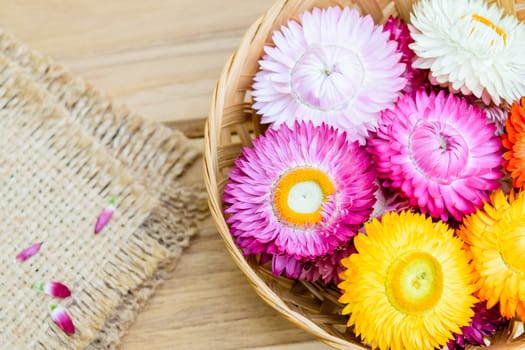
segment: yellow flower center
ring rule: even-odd
[[[507,38],[507,33],[500,27],[485,17],[482,16],[478,14],[471,14],[471,19],[476,22],[480,23],[488,27],[493,30],[496,34],[500,36],[503,41],[504,46],[506,46]],[[476,28],[474,25],[471,29],[470,34],[471,35],[475,32]],[[492,46],[494,46],[494,39],[491,39],[490,44]]]
[[[441,297],[443,289],[443,276],[440,264],[433,256],[427,253],[418,251],[411,251],[401,256],[394,261],[389,268],[386,283],[385,282],[386,293],[391,304],[398,310],[406,314],[415,315],[419,315],[432,308],[437,304]]]
[[[275,188],[274,195],[274,208],[278,216],[283,220],[294,225],[306,226],[318,224],[322,219],[322,214],[323,204],[328,196],[332,195],[335,191],[334,185],[328,176],[322,170],[307,167],[294,169],[283,175],[279,180]]]
[[[523,261],[525,257],[525,226],[518,225],[504,232],[504,234],[498,236],[499,250],[502,258],[505,263],[510,269],[519,274],[525,276],[525,265]]]

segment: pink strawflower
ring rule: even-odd
[[[436,95],[420,91],[413,96],[406,95],[400,99],[395,107],[383,113],[376,136],[370,140],[370,147],[379,177],[385,180],[384,184],[402,192],[408,199],[411,206],[416,206],[433,217],[448,220],[450,215],[460,221],[463,215],[474,212],[487,198],[487,192],[499,188],[499,180],[502,176],[501,166],[502,162],[501,146],[493,125],[487,124],[485,115],[479,108],[468,105],[465,100],[453,95],[446,96],[443,91]]]
[[[49,306],[51,313],[52,320],[65,332],[69,334],[75,334],[75,327],[71,318],[67,312],[63,307],[51,304]]]
[[[279,31],[275,31],[272,38],[275,46],[264,47],[265,54],[260,62],[260,69],[255,76],[252,95],[255,101],[253,107],[262,117],[262,123],[271,123],[273,128],[277,128],[284,123],[291,127],[296,120],[311,121],[316,125],[323,123],[340,128],[346,131],[350,141],[358,140],[363,145],[369,130],[375,130],[380,111],[393,105],[406,82],[402,76],[405,68],[404,64],[400,63],[401,54],[396,51],[397,43],[388,39],[388,33],[383,32],[382,26],[376,25],[370,16],[362,17],[356,9],[334,7],[323,9],[315,8],[310,12],[305,12],[299,16],[300,23],[291,20]]]
[[[324,124],[316,126],[309,122],[296,122],[291,128],[285,125],[277,129],[271,129],[253,141],[253,148],[245,148],[231,169],[224,193],[225,210],[231,233],[239,247],[247,254],[287,255],[298,260],[311,260],[331,253],[340,246],[347,243],[357,230],[369,217],[374,203],[375,175],[367,154],[356,142],[349,143],[345,133]]]
[[[373,208],[373,211],[370,217],[380,219],[385,214],[389,212],[400,212],[407,209],[410,209],[410,205],[407,199],[401,196],[398,192],[394,191],[378,186],[378,187],[375,193],[376,201]]]
[[[401,62],[407,65],[403,74],[407,82],[402,91],[404,93],[412,93],[421,89],[430,89],[431,85],[428,78],[429,70],[413,68],[412,64],[416,57],[415,52],[408,46],[415,41],[411,37],[408,25],[401,19],[390,16],[384,25],[384,30],[390,34],[389,39],[397,42],[398,46],[397,50],[402,54],[401,58]]]
[[[272,257],[272,274],[279,276],[283,274],[288,278],[298,278],[304,264],[291,256],[274,254]]]
[[[475,314],[472,319],[469,325],[461,328],[462,334],[454,334],[454,339],[449,341],[447,344],[449,350],[463,350],[467,345],[484,346],[486,345],[485,338],[491,338],[499,325],[501,325],[504,319],[499,312],[499,306],[497,305],[488,310],[487,307],[486,302],[479,302],[474,307]]]
[[[336,285],[342,281],[340,276],[346,269],[342,263],[342,259],[347,257],[357,252],[352,242],[351,242],[345,246],[339,248],[333,252],[333,253],[309,262],[304,263],[300,274],[299,279],[311,282],[322,282],[325,284],[333,283]]]
[[[41,282],[37,282],[33,284],[33,289],[35,289],[44,292],[49,295],[56,298],[66,298],[70,296],[71,292],[67,286],[59,282],[50,282],[45,283]]]
[[[43,243],[44,242],[38,242],[40,243],[36,243],[20,252],[20,253],[16,255],[16,259],[20,262],[24,262],[25,261],[39,252]]]
[[[333,283],[338,284],[341,280],[340,275],[345,269],[341,262],[342,259],[356,252],[355,248],[351,242],[343,246],[338,248],[332,253],[328,255],[316,258],[313,260],[298,260],[292,256],[282,255],[265,256],[261,261],[262,264],[271,259],[272,273],[279,276],[283,275],[289,278],[314,282],[321,282],[325,284]]]
[[[109,222],[113,215],[116,208],[117,196],[112,196],[109,205],[105,207],[98,217],[95,225],[94,232],[96,234],[98,234]]]

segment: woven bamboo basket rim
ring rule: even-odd
[[[258,61],[263,55],[263,47],[271,44],[271,34],[291,19],[297,19],[297,15],[314,7],[350,6],[359,8],[363,14],[370,14],[377,23],[383,23],[390,15],[400,17],[407,21],[413,4],[416,0],[277,0],[266,13],[253,23],[245,33],[240,44],[224,66],[212,95],[209,113],[205,127],[203,168],[205,184],[208,192],[208,201],[212,217],[230,255],[260,297],[289,321],[311,334],[324,343],[336,349],[365,350],[370,348],[359,341],[350,329],[341,330],[347,318],[338,314],[338,309],[332,310],[337,301],[336,288],[324,290],[321,284],[298,281],[294,281],[273,275],[267,267],[259,265],[255,257],[244,256],[233,240],[224,216],[222,198],[224,186],[227,181],[228,171],[244,146],[251,146],[251,140],[262,132],[259,117],[252,108],[249,93],[254,76],[258,68]],[[505,344],[504,349],[525,349],[525,340],[521,335],[519,341],[509,342],[521,322],[515,321],[499,331],[493,339],[500,337]],[[506,13],[514,15],[521,20],[525,20],[525,0],[485,0],[489,3],[497,3]],[[496,344],[485,349],[503,349]],[[323,312],[326,304],[332,305],[328,312]]]

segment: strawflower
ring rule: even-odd
[[[339,286],[343,293],[338,301],[346,305],[341,313],[349,315],[348,326],[353,326],[356,335],[361,337],[363,342],[381,350],[430,349],[445,345],[461,327],[468,325],[474,313],[472,309],[477,300],[472,294],[475,290],[473,269],[469,264],[468,254],[462,249],[463,243],[444,222],[435,222],[422,214],[406,212],[398,213],[386,213],[381,220],[375,219],[365,225],[365,234],[361,233],[354,238],[354,245],[358,252],[343,260],[343,264],[347,269]]]
[[[506,130],[504,134],[502,134],[502,144],[506,151],[504,154],[504,167],[512,178],[514,187],[521,188],[525,187],[525,97],[521,97],[520,102],[513,102],[508,119],[506,121]]]
[[[432,79],[435,83],[449,87],[453,92],[460,91],[466,95],[472,94],[488,105],[491,101],[497,105],[504,101],[510,103],[525,95],[525,61],[521,58],[525,56],[525,24],[519,22],[515,16],[505,15],[502,9],[495,5],[489,6],[484,0],[420,0],[414,6],[411,15],[411,32],[414,42],[410,46],[418,56],[412,67],[431,70]]]
[[[478,108],[467,104],[465,100],[454,95],[447,95],[442,91],[437,94],[420,91],[415,94],[402,96],[394,108],[383,112],[377,132],[369,141],[369,145],[379,178],[385,181],[382,184],[400,192],[408,199],[411,206],[416,207],[436,218],[461,220],[464,214],[469,214],[482,205],[483,200],[488,198],[488,192],[499,187],[499,180],[503,175],[501,171],[501,144],[495,133],[495,126],[487,123],[485,114]]]
[[[225,212],[228,216],[227,221],[237,244],[246,254],[286,255],[300,261],[311,260],[333,253],[338,247],[347,243],[355,235],[357,230],[369,217],[374,203],[375,175],[367,154],[356,142],[350,143],[344,133],[326,125],[315,126],[311,123],[297,123],[291,128],[285,125],[278,129],[271,129],[253,141],[253,148],[245,148],[231,169],[224,193]]]
[[[518,316],[525,323],[525,265],[523,261],[525,254],[525,223],[523,219],[523,213],[525,213],[525,192],[505,194],[501,189],[491,195],[490,202],[485,204],[483,208],[466,217],[457,233],[469,244],[475,270],[479,277],[477,284],[479,299],[487,301],[487,307],[490,308],[499,303],[499,310],[502,316],[508,319]]]
[[[261,122],[277,128],[284,123],[291,127],[296,120],[310,121],[317,125],[324,123],[345,130],[350,141],[358,140],[363,145],[369,131],[375,129],[380,111],[393,105],[406,82],[402,75],[406,66],[400,62],[401,54],[396,51],[397,43],[388,39],[389,35],[368,16],[362,17],[356,9],[333,7],[323,9],[316,8],[299,16],[299,22],[291,20],[279,31],[275,31],[272,38],[275,46],[265,46],[265,56],[260,60],[260,68],[255,77],[252,95],[255,102],[252,107],[262,116]]]

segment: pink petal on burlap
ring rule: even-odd
[[[75,334],[75,327],[71,318],[67,312],[63,307],[52,304],[49,307],[51,311],[51,316],[53,321],[65,332],[69,334]]]
[[[16,258],[19,262],[23,262],[38,253],[43,243],[44,242],[41,242],[34,244],[20,252],[16,257]]]
[[[71,292],[69,288],[62,283],[53,281],[46,283],[40,282],[36,282],[32,287],[37,290],[42,291],[51,296],[57,298],[66,298],[70,296]]]

